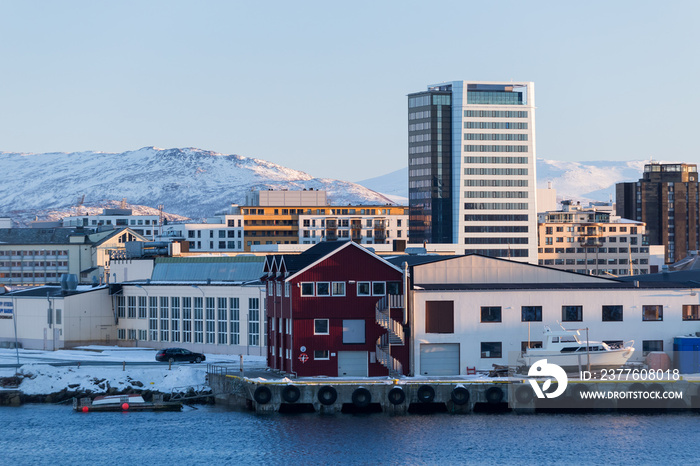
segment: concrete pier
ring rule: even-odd
[[[564,392],[554,399],[539,399],[528,379],[508,377],[491,379],[474,377],[404,378],[397,379],[381,378],[356,379],[323,377],[291,379],[270,373],[242,375],[237,371],[213,365],[208,374],[209,382],[217,402],[246,408],[259,413],[276,412],[291,412],[344,413],[371,412],[397,414],[436,412],[458,413],[514,411],[520,413],[581,410],[606,412],[618,410],[639,409],[657,411],[700,409],[700,379],[681,379],[676,381],[638,382],[613,382],[570,380]],[[669,397],[667,392],[681,393],[681,397]]]

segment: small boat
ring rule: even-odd
[[[552,331],[549,327],[545,327],[543,337],[543,343],[541,348],[529,348],[521,354],[519,364],[529,367],[542,359],[547,359],[548,363],[557,364],[565,370],[587,370],[590,361],[590,370],[611,369],[623,366],[634,353],[633,341],[625,342],[619,347],[612,347],[604,342],[594,341],[582,341],[579,330],[568,330],[562,327],[562,331]]]
[[[88,412],[123,411],[180,411],[182,407],[182,403],[176,402],[164,402],[162,394],[153,394],[153,402],[146,402],[140,394],[127,394],[125,395],[119,395],[97,396],[94,400],[88,397],[77,399],[73,398],[73,407],[75,411],[87,413]]]

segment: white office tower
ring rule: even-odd
[[[534,82],[511,83],[454,81],[430,86],[426,91],[408,95],[409,155],[409,242],[448,243],[459,244],[458,251],[512,259],[537,264],[536,158]]]

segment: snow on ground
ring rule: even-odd
[[[19,390],[28,395],[37,395],[54,393],[67,388],[74,391],[106,392],[111,386],[121,391],[129,387],[154,390],[166,393],[173,391],[186,391],[187,387],[194,387],[205,384],[207,364],[174,363],[169,371],[167,363],[155,363],[156,350],[148,348],[130,348],[91,346],[80,349],[49,351],[27,350],[19,349],[21,367],[16,371],[24,377]],[[207,363],[238,366],[240,359],[238,355],[205,354]],[[265,367],[265,357],[255,356],[244,356],[244,369],[260,369]],[[0,364],[16,364],[16,353],[14,349],[0,349]],[[8,377],[15,374],[15,367],[0,368],[0,377]],[[49,364],[75,362],[75,365],[54,367]],[[126,362],[124,371],[120,362]],[[77,362],[82,364],[77,368]]]

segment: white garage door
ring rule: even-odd
[[[455,375],[459,375],[459,344],[421,344],[420,349],[420,374],[432,376]]]
[[[338,376],[341,377],[345,376],[362,377],[368,377],[368,353],[365,351],[340,351],[338,354]]]

